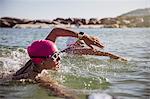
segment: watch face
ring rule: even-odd
[[[79,34],[84,35],[84,32],[80,32]]]

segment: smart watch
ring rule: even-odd
[[[81,39],[83,38],[81,37],[83,37],[85,33],[83,32],[79,32],[78,34],[78,38]]]

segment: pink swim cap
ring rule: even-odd
[[[31,45],[32,46],[28,46],[27,50],[30,57],[35,64],[37,64],[41,63],[43,59],[39,57],[49,57],[47,56],[51,55],[57,51],[58,51],[57,47],[56,47],[55,43],[51,42],[53,41],[47,40],[38,40],[34,41]]]

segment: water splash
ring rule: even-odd
[[[29,59],[27,55],[26,49],[17,47],[9,47],[4,46],[0,47],[1,52],[0,50],[0,73],[1,75],[8,74],[9,74],[16,71],[25,64],[26,60]]]

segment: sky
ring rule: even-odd
[[[63,18],[86,18],[100,18],[111,17],[115,17],[130,11],[141,8],[150,8],[150,0],[0,0],[0,17],[6,17],[4,16],[21,18],[36,19],[52,19],[60,17]]]

